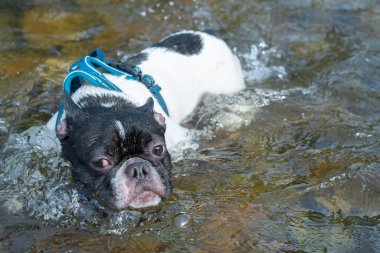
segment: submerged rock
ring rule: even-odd
[[[7,50],[15,48],[22,40],[22,38],[16,34],[15,34],[14,30],[10,24],[10,21],[14,21],[14,18],[10,15],[5,13],[1,13],[0,18],[0,42],[1,40],[0,46],[0,50]],[[1,76],[0,74],[0,78],[1,80]]]
[[[331,177],[318,184],[308,188],[305,195],[301,200],[308,209],[328,215],[333,215],[337,214],[346,217],[351,216],[366,217],[375,217],[380,215],[380,188],[379,184],[380,180],[380,164],[376,163],[372,163],[367,165],[363,164],[353,164],[339,174]]]
[[[25,13],[25,14],[21,20],[22,32],[28,42],[39,48],[47,48],[51,46],[56,46],[63,45],[68,42],[73,42],[88,39],[92,37],[100,31],[101,27],[99,26],[96,18],[94,18],[94,12],[90,15],[82,12],[68,12],[46,8],[35,8]]]

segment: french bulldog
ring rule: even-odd
[[[108,80],[118,87],[122,92],[110,90],[88,84],[84,84],[71,95],[63,92],[64,116],[56,124],[57,114],[47,123],[47,127],[55,132],[61,144],[63,157],[72,163],[72,179],[83,184],[99,199],[113,209],[142,208],[159,204],[162,199],[169,199],[172,194],[171,172],[172,164],[169,149],[179,142],[188,140],[187,130],[180,125],[181,121],[192,112],[204,93],[223,94],[230,94],[245,88],[240,62],[225,42],[218,37],[207,32],[185,31],[173,34],[126,60],[127,64],[138,66],[143,72],[152,75],[161,88],[161,94],[166,103],[170,118],[150,92],[141,82],[110,74],[105,74]]]

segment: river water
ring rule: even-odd
[[[368,0],[346,1],[335,0],[275,1],[246,0],[200,1],[193,0],[165,1],[38,0],[24,1],[1,0],[0,5],[0,191],[0,252],[380,252],[380,2]],[[174,167],[173,174],[174,198],[154,208],[116,212],[103,207],[94,200],[88,201],[71,181],[68,164],[60,158],[54,137],[47,134],[42,126],[57,109],[63,79],[69,64],[98,47],[114,58],[127,57],[169,34],[184,29],[213,30],[228,42],[242,61],[247,89],[230,96],[205,96],[195,111],[182,123],[192,130],[194,141],[172,149]]]

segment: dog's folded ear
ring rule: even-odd
[[[154,118],[157,123],[162,126],[165,126],[165,117],[160,113],[154,112],[154,101],[152,97],[149,97],[144,105],[140,107],[140,111],[141,110],[145,113],[147,113],[153,115]]]
[[[66,117],[66,119],[74,119],[80,116],[83,116],[83,113],[80,107],[74,102],[69,94],[65,91],[64,90],[62,97],[64,104],[64,109]]]
[[[58,123],[56,127],[56,131],[57,137],[61,140],[66,140],[70,137],[69,136],[70,131],[73,120],[74,120],[79,117],[84,115],[84,114],[79,106],[75,104],[70,95],[65,90],[62,95],[62,99],[64,104],[65,118]]]
[[[154,102],[153,98],[151,97],[149,97],[144,105],[140,107],[140,110],[144,112],[145,113],[149,113],[153,114]]]

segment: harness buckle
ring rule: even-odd
[[[149,89],[150,89],[155,85],[155,81],[153,77],[149,75],[146,74],[140,77],[142,83],[143,82],[145,86]]]

